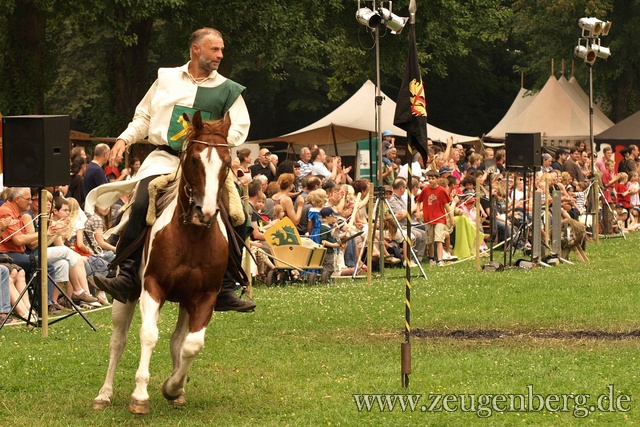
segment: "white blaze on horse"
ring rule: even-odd
[[[184,390],[190,366],[203,347],[206,327],[210,321],[228,262],[228,245],[226,231],[219,214],[223,194],[226,190],[224,183],[230,167],[230,151],[226,140],[230,124],[228,117],[215,123],[202,121],[200,112],[196,112],[186,135],[177,176],[179,183],[176,189],[177,195],[163,211],[148,232],[143,260],[140,270],[142,280],[139,298],[142,325],[140,331],[141,350],[140,363],[135,376],[136,384],[129,407],[133,414],[146,414],[149,410],[149,398],[147,387],[150,378],[149,365],[152,352],[157,342],[159,312],[166,301],[179,303],[179,313],[175,329],[171,336],[170,349],[173,362],[173,371],[162,387],[164,397],[174,404],[182,405],[186,403]],[[94,409],[103,409],[110,405],[113,394],[113,381],[117,365],[126,345],[127,335],[135,311],[137,290],[134,290],[126,305],[114,300],[112,315],[113,331],[110,343],[110,361],[105,381],[93,404]]]

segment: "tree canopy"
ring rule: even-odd
[[[212,7],[211,2],[199,0],[96,0],[88,3],[75,0],[0,0],[3,12],[0,16],[0,64],[4,78],[0,80],[0,112],[6,115],[37,114],[70,114],[73,128],[99,136],[116,136],[126,127],[137,104],[155,78],[158,67],[183,65],[188,59],[188,38],[195,29],[212,25],[225,35],[225,56],[219,72],[247,86],[246,98],[252,118],[251,138],[269,137],[295,130],[319,118],[357,90],[367,78],[375,81],[375,48],[373,33],[354,19],[357,2],[280,0],[230,0]],[[526,87],[539,87],[550,75],[552,58],[556,61],[555,74],[559,76],[561,59],[565,59],[565,76],[572,71],[573,49],[580,34],[577,19],[587,15],[613,21],[612,31],[605,41],[613,53],[611,59],[594,64],[595,94],[615,122],[639,109],[638,25],[640,2],[633,0],[440,0],[418,3],[416,34],[430,122],[458,133],[480,135],[492,128],[508,108],[520,85],[520,73],[524,73]],[[380,65],[382,88],[390,97],[397,94],[406,62],[407,35],[380,31]],[[393,2],[395,14],[407,17],[408,0]],[[573,68],[579,82],[585,83],[586,67],[578,61]]]

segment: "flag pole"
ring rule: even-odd
[[[409,376],[411,373],[411,276],[410,267],[411,261],[410,257],[405,256],[406,271],[405,288],[405,341],[401,345],[401,383],[403,388],[408,388],[410,380]],[[413,179],[412,168],[413,155],[410,142],[412,137],[407,130],[407,152],[410,157],[408,160],[408,174],[407,172],[409,194],[407,200],[407,207],[409,214],[408,218],[407,231],[408,239],[411,239],[410,231],[411,229],[411,211],[412,183]],[[415,42],[415,18],[417,9],[416,0],[410,0],[409,8],[410,18],[409,22],[410,26],[410,37],[413,37]]]

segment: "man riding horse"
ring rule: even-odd
[[[158,176],[174,172],[178,166],[184,135],[188,124],[183,118],[183,113],[191,113],[200,110],[204,120],[218,120],[228,113],[231,121],[227,142],[232,147],[242,144],[246,139],[250,125],[250,119],[242,94],[244,87],[220,75],[217,70],[223,57],[224,42],[220,32],[211,28],[202,28],[193,33],[190,40],[190,62],[180,67],[159,69],[157,79],[137,107],[132,121],[119,137],[111,150],[110,165],[116,166],[129,146],[148,137],[148,141],[157,147],[145,160],[134,179],[106,184],[98,187],[88,194],[85,204],[86,210],[92,211],[94,206],[109,207],[122,195],[137,187],[127,222],[120,234],[120,240],[117,247],[117,259],[127,258],[119,264],[119,274],[115,277],[96,276],[94,280],[97,287],[109,293],[120,302],[126,303],[134,285],[139,284],[139,271],[143,247],[141,238],[147,226],[146,218],[149,201],[148,184]],[[215,308],[216,312],[232,310],[243,312],[253,311],[256,305],[253,301],[240,299],[235,292],[236,283],[243,283],[237,251],[230,250],[229,262]],[[243,242],[246,234],[245,224],[235,224],[234,228]]]

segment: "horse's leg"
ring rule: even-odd
[[[136,302],[130,302],[123,304],[118,301],[114,300],[112,310],[112,316],[113,330],[110,342],[110,354],[108,370],[106,376],[105,381],[98,395],[94,400],[93,405],[93,409],[97,410],[106,408],[110,405],[113,392],[113,382],[118,363],[126,346],[128,333],[135,310]]]
[[[136,382],[136,386],[134,391],[131,396],[131,401],[129,407],[130,412],[137,414],[147,414],[149,411],[149,397],[147,389],[150,376],[149,371],[149,366],[152,353],[158,339],[158,329],[157,325],[159,314],[160,303],[155,301],[145,289],[143,289],[140,298],[141,326],[140,331],[141,353],[139,366],[135,376]],[[152,279],[146,277],[147,281]]]
[[[185,337],[188,331],[188,321],[189,317],[186,309],[180,305],[178,318],[176,324],[176,328],[172,334],[170,342],[170,351],[173,363],[173,368],[172,375],[174,375],[180,366],[181,360],[181,352]],[[173,399],[169,398],[165,395],[169,402],[177,406],[184,406],[186,403],[186,399],[184,389],[184,385],[183,383],[181,392],[178,397]]]
[[[217,294],[213,294],[208,298],[203,298],[196,313],[189,313],[189,331],[184,338],[180,349],[179,366],[175,368],[171,376],[165,382],[162,388],[163,396],[170,401],[179,400],[184,393],[184,387],[186,383],[188,372],[195,358],[201,351],[204,345],[206,328],[214,308]]]

